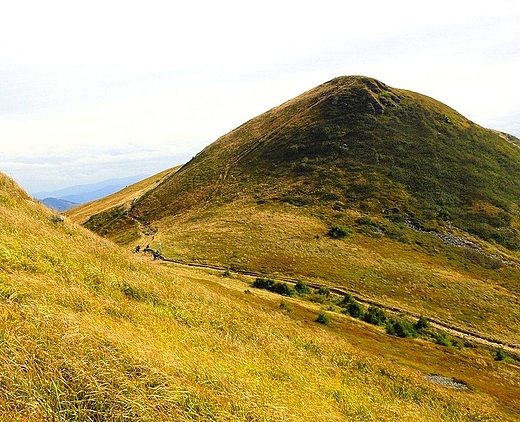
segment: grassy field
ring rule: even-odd
[[[358,227],[345,239],[338,240],[327,237],[327,227],[322,221],[291,205],[260,205],[235,203],[231,206],[164,220],[158,227],[151,247],[161,247],[164,257],[183,261],[217,265],[233,269],[254,271],[269,276],[286,276],[331,287],[341,287],[385,303],[447,322],[459,327],[510,343],[520,343],[520,305],[518,297],[519,270],[505,264],[497,268],[488,268],[467,250],[446,245],[429,234],[419,234],[403,228],[404,235],[415,236],[415,241],[404,243],[387,236],[365,236],[363,227]],[[141,240],[142,244],[148,242],[146,237]]]
[[[519,370],[515,362],[495,361],[492,351],[480,348],[459,350],[416,340],[398,339],[360,321],[323,309],[319,305],[277,295],[252,288],[246,279],[223,277],[220,273],[160,264],[144,254],[133,254],[34,203],[8,178],[1,176],[0,187],[0,421],[49,420],[152,420],[255,420],[274,421],[413,420],[417,421],[514,420],[518,414]],[[459,379],[469,387],[461,391],[427,382],[424,375],[438,374]],[[330,312],[331,327],[315,322],[318,312]]]
[[[251,120],[215,141],[182,167],[168,170],[107,198],[67,212],[70,218],[57,228],[70,227],[83,233],[72,221],[118,243],[123,249],[104,243],[123,265],[105,255],[86,268],[97,268],[94,285],[80,281],[82,294],[95,294],[86,310],[67,311],[71,316],[89,318],[83,329],[105,342],[108,335],[117,348],[159,375],[156,409],[143,404],[141,418],[175,414],[178,419],[229,420],[514,420],[518,417],[519,377],[518,357],[501,355],[505,352],[444,335],[403,339],[386,333],[385,329],[346,315],[336,303],[295,296],[287,297],[252,287],[252,280],[223,269],[255,272],[269,278],[289,278],[332,288],[338,287],[376,302],[508,344],[520,344],[520,205],[517,194],[520,187],[520,151],[514,141],[477,125],[447,106],[420,94],[392,88],[367,77],[336,78]],[[221,273],[152,261],[150,255],[130,253],[137,244],[159,250],[166,259],[221,267]],[[424,377],[434,373],[459,380],[468,388],[454,389],[428,382]],[[76,263],[93,260],[83,244],[81,259],[73,259],[67,278],[82,274]],[[144,379],[132,378],[142,393]]]

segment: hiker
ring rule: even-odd
[[[154,250],[153,253],[153,259],[155,260],[159,260],[160,258],[160,254],[158,250]]]
[[[137,245],[134,250],[135,253],[138,253],[140,250],[140,245]]]

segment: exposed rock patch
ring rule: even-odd
[[[452,388],[459,389],[466,389],[468,388],[467,384],[461,381],[457,380],[453,378],[447,377],[440,375],[432,374],[434,375],[429,375],[424,377],[426,380],[436,384],[441,385]]]
[[[417,226],[410,220],[406,220],[405,223],[408,228],[418,232],[427,233],[436,237],[447,245],[452,246],[469,249],[470,250],[483,255],[492,260],[499,262],[504,265],[514,266],[515,267],[520,268],[520,263],[509,260],[495,254],[489,254],[485,252],[480,244],[471,241],[447,232],[441,233],[433,231],[426,231]]]

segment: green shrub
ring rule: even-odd
[[[260,277],[256,278],[252,285],[253,287],[261,289],[271,290],[273,287],[275,282],[271,279],[268,279]]]
[[[318,289],[317,294],[327,297],[328,298],[329,298],[331,293],[330,294],[330,289],[326,287],[322,286]]]
[[[330,227],[327,233],[328,236],[334,239],[341,239],[349,235],[351,233],[348,229],[338,225],[332,225],[334,226]]]
[[[275,282],[274,280],[265,278],[257,277],[253,283],[252,286],[256,288],[268,290],[282,295],[289,296],[293,296],[295,293],[295,289],[291,286],[284,282]]]
[[[427,318],[422,315],[421,315],[415,325],[415,329],[418,331],[421,331],[425,329],[429,328],[429,322]]]
[[[388,334],[397,336],[403,338],[409,337],[413,337],[413,338],[417,337],[417,333],[415,329],[413,324],[409,321],[403,318],[388,318],[385,324],[386,331]]]
[[[284,282],[276,282],[269,290],[285,296],[294,296],[296,292],[295,291],[294,287],[293,287],[288,284]]]
[[[222,277],[230,278],[231,277],[231,273],[229,269],[227,269],[222,273]]]
[[[297,293],[302,295],[310,293],[310,289],[303,281],[299,280],[298,280],[294,287]]]
[[[352,301],[353,302],[349,303],[346,309],[350,316],[361,319],[364,315],[364,311],[362,307],[358,302]]]
[[[364,314],[363,319],[364,321],[374,325],[384,325],[385,323],[387,318],[385,312],[380,308],[376,306],[371,305],[370,307],[369,305],[368,311]]]
[[[498,361],[502,361],[506,359],[507,357],[507,355],[505,351],[501,348],[498,348],[495,355],[495,360]]]
[[[328,316],[325,312],[320,312],[317,317],[315,321],[319,323],[323,324],[327,326],[331,326],[331,322],[329,317]]]
[[[346,307],[351,303],[355,300],[354,299],[351,294],[347,293],[346,293],[343,298],[341,302],[341,305],[345,307]]]
[[[436,344],[443,345],[441,346],[451,347],[452,345],[451,337],[446,333],[442,332],[438,332],[436,335],[435,340]]]

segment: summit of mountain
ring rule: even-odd
[[[420,94],[390,87],[374,79],[363,77],[340,77],[319,86],[249,121],[222,137],[199,153],[178,172],[137,201],[135,211],[152,221],[204,205],[213,206],[249,197],[257,201],[280,201],[304,205],[319,205],[324,211],[354,209],[367,213],[379,213],[390,210],[420,226],[435,228],[448,219],[453,224],[478,236],[495,239],[498,243],[515,248],[519,245],[517,234],[512,225],[518,203],[517,193],[520,187],[520,152],[511,140],[475,124],[444,104]]]

